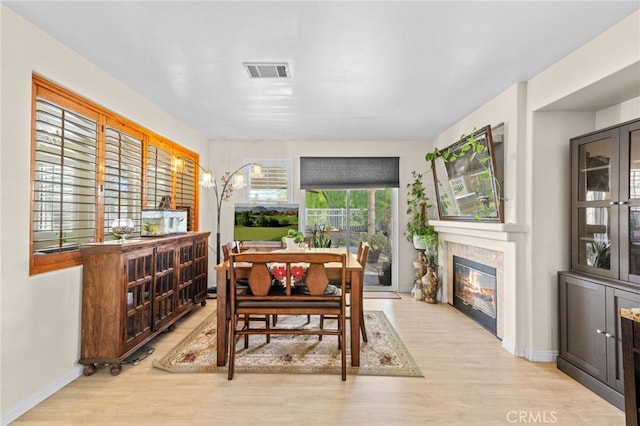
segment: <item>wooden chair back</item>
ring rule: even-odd
[[[229,380],[233,379],[235,362],[235,349],[238,339],[242,336],[254,334],[280,334],[335,335],[339,337],[342,359],[342,380],[346,380],[345,328],[346,292],[346,253],[315,252],[244,252],[230,254],[231,310]],[[238,321],[247,315],[336,315],[338,320],[335,328],[307,328],[293,329],[279,328],[275,325],[260,328]],[[249,287],[247,291],[237,291],[235,278],[240,275],[245,276],[248,268]],[[340,281],[330,285],[327,270],[330,265],[333,273],[339,271]],[[296,277],[300,267],[304,268],[304,277],[297,282]],[[279,278],[275,278],[273,270],[277,267],[281,268]]]

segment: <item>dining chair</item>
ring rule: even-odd
[[[341,355],[341,378],[346,381],[346,343],[345,322],[346,300],[346,253],[312,252],[244,252],[230,255],[230,274],[231,280],[230,303],[231,313],[228,380],[233,380],[235,369],[236,347],[240,337],[259,334],[300,335],[338,335]],[[241,321],[246,315],[331,315],[337,318],[336,326],[324,328],[310,326],[305,328],[263,327],[255,327],[252,322]],[[237,287],[236,276],[249,265],[249,287],[243,291]],[[340,271],[340,280],[330,285],[326,264]],[[281,285],[273,285],[274,277]],[[304,268],[303,274],[297,268]]]
[[[240,253],[242,250],[242,244],[238,241],[230,241],[222,245],[223,259],[225,261],[230,261],[230,253]],[[236,287],[240,292],[247,288],[249,284],[247,277],[237,275],[235,278]],[[271,315],[257,317],[253,316],[246,316],[242,319],[247,322],[254,321],[264,322],[268,327],[271,320]],[[246,349],[248,346],[248,336],[245,336],[244,344]],[[266,335],[266,339],[267,343],[270,343],[270,335]],[[274,323],[277,318],[273,318]]]
[[[351,300],[354,297],[358,297],[360,304],[360,318],[359,318],[361,334],[364,342],[368,342],[364,317],[363,300],[364,278],[367,261],[370,248],[369,244],[365,242],[360,242],[357,253],[357,260],[362,266],[362,271],[360,275],[360,290],[359,294],[355,295],[351,292],[351,283],[349,279],[347,281],[346,290],[349,295],[349,302],[347,302],[347,308],[350,308]],[[325,319],[335,319],[333,317],[320,316],[320,327],[323,328]],[[348,314],[345,319],[351,319]],[[323,339],[321,334],[319,340]]]

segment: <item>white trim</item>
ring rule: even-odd
[[[4,411],[0,415],[0,425],[6,426],[39,404],[82,375],[83,367],[76,364],[64,374],[46,384],[38,390],[25,398],[19,401]]]

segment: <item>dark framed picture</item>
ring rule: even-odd
[[[472,134],[462,138],[442,151],[439,156],[432,160],[432,167],[435,183],[439,216],[443,220],[459,220],[493,222],[503,222],[503,211],[501,191],[501,184],[496,173],[494,149],[491,130],[491,126],[486,126]]]

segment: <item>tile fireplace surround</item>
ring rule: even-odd
[[[497,337],[501,339],[503,348],[515,355],[532,359],[522,342],[526,341],[526,336],[522,335],[527,320],[518,315],[518,295],[524,294],[524,286],[518,289],[518,283],[524,283],[525,272],[524,267],[525,227],[508,224],[447,221],[429,221],[438,233],[441,244],[439,258],[442,289],[442,302],[453,305],[453,255],[461,257],[496,268],[497,292]],[[479,324],[478,332],[486,332]]]

